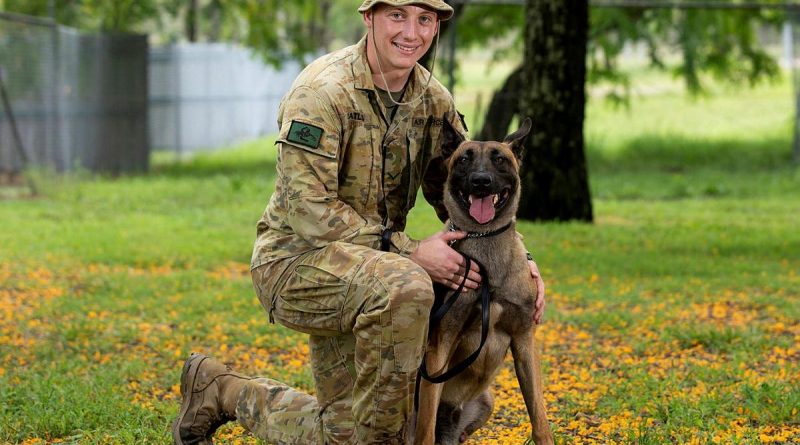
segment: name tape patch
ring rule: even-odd
[[[292,121],[286,140],[290,142],[305,146],[311,148],[318,148],[320,144],[322,136],[324,132],[322,128],[302,122]]]
[[[364,121],[364,115],[360,112],[349,112],[348,111],[347,116],[349,120],[360,121]]]

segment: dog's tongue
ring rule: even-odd
[[[492,194],[482,198],[473,195],[471,196],[470,215],[480,224],[485,224],[493,219],[495,215],[495,212]]]

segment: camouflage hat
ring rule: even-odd
[[[442,0],[365,0],[357,11],[361,13],[368,11],[377,4],[381,3],[393,6],[420,5],[425,6],[436,11],[440,20],[445,21],[452,17],[453,13],[452,7]]]

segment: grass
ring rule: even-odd
[[[649,76],[656,81],[634,95],[628,110],[594,99],[587,108],[587,148],[596,224],[519,224],[519,229],[542,269],[549,289],[546,320],[537,333],[543,352],[548,410],[558,443],[716,443],[747,444],[800,442],[800,233],[796,222],[800,211],[800,173],[790,165],[791,91],[785,82],[737,92],[721,89],[706,99],[688,100],[669,78]],[[275,155],[270,141],[258,141],[184,162],[157,155],[152,174],[117,178],[39,175],[43,196],[34,200],[15,197],[0,202],[0,443],[165,443],[177,407],[180,364],[192,349],[211,353],[245,372],[273,377],[309,390],[314,386],[305,365],[308,351],[302,336],[269,324],[251,289],[248,266],[256,222],[273,188]],[[522,403],[510,366],[497,378],[495,417],[475,438],[474,443],[522,443],[528,432]],[[441,227],[424,202],[414,210],[410,232],[419,238]],[[219,443],[256,443],[241,428],[229,426],[218,434]]]

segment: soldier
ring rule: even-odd
[[[317,396],[311,396],[272,379],[246,377],[203,355],[193,354],[185,363],[181,377],[182,407],[172,429],[176,444],[210,443],[214,431],[225,422],[236,419],[256,436],[268,442],[282,444],[404,444],[412,411],[416,372],[424,350],[435,281],[455,289],[467,273],[466,287],[476,289],[481,279],[476,265],[465,271],[462,256],[448,246],[450,241],[463,238],[467,233],[443,231],[419,242],[402,232],[419,188],[444,222],[446,214],[442,201],[445,170],[440,152],[443,118],[464,134],[466,129],[449,93],[418,61],[438,38],[439,21],[449,19],[454,10],[442,0],[365,0],[359,9],[368,32],[358,44],[321,57],[303,70],[280,105],[276,188],[257,227],[257,237],[251,263],[254,288],[271,321],[310,335],[310,354]],[[544,285],[532,260],[529,265],[539,287],[537,323],[544,307]]]

